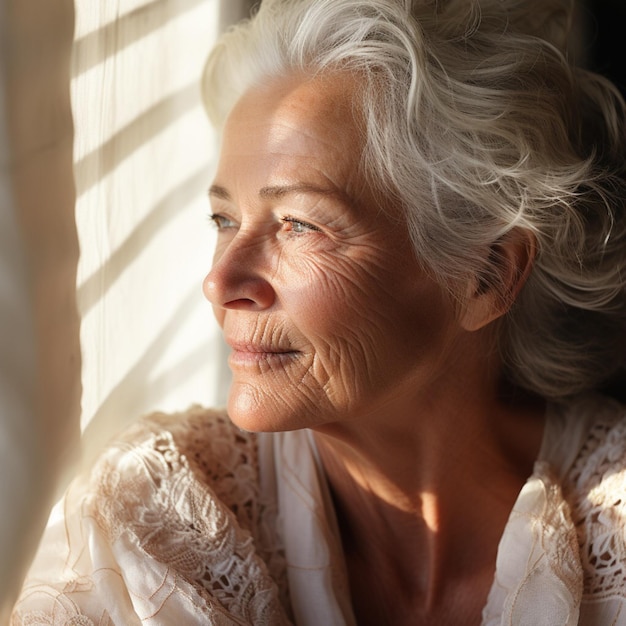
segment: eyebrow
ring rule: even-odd
[[[218,185],[211,185],[208,191],[208,195],[211,196],[228,201],[232,199],[229,193],[225,188]]]
[[[345,201],[345,194],[336,189],[322,187],[311,183],[300,182],[288,185],[277,185],[262,187],[259,191],[259,197],[263,199],[274,199],[283,197],[287,195],[299,193],[308,193],[329,196],[336,196]],[[232,200],[231,196],[227,189],[219,185],[211,185],[208,192],[209,195],[220,199],[228,201]]]

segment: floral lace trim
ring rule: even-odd
[[[194,585],[205,600],[217,599],[228,612],[249,624],[286,624],[285,610],[288,606],[285,560],[280,539],[276,533],[275,506],[260,501],[256,439],[253,435],[239,432],[225,416],[195,408],[185,414],[175,416],[155,415],[143,420],[106,454],[94,475],[95,515],[98,523],[114,542],[122,533],[131,533],[140,548],[159,562],[166,563]]]
[[[19,622],[20,626],[54,626],[59,623],[58,618],[41,611],[32,611],[19,617]],[[63,621],[63,626],[115,626],[106,614],[101,620],[96,622],[84,615],[72,615]],[[17,623],[18,616],[14,616],[11,622],[12,625]]]
[[[580,555],[583,571],[583,599],[597,601],[610,598],[626,598],[626,544],[624,530],[626,523],[626,421],[622,408],[617,411],[613,408],[603,413],[593,427],[585,444],[568,474],[566,484],[573,517],[578,535]]]
[[[576,534],[560,488],[546,462],[536,462],[532,476],[523,487],[509,519],[499,546],[497,561],[496,576],[483,612],[482,626],[510,626],[520,624],[572,626],[577,623],[577,610],[581,593],[581,575]]]
[[[290,606],[285,551],[282,538],[279,533],[277,500],[269,498],[260,490],[257,435],[237,429],[225,414],[213,412],[207,420],[207,411],[200,407],[194,407],[187,412],[184,420],[178,419],[174,421],[168,415],[152,416],[151,421],[162,419],[169,428],[178,449],[184,452],[191,469],[201,484],[210,486],[220,502],[233,512],[240,526],[252,534],[255,551],[266,565],[272,579],[277,583],[282,603],[290,612]]]
[[[276,521],[276,503],[265,500],[260,487],[256,436],[240,432],[224,415],[195,407],[182,415],[156,414],[137,423],[104,452],[93,471],[89,488],[81,481],[65,497],[69,513],[63,523],[51,526],[51,539],[40,556],[45,582],[32,575],[11,618],[12,626],[112,626],[111,613],[116,612],[115,624],[141,617],[158,624],[162,604],[171,596],[175,606],[190,606],[194,623],[273,625],[291,623],[284,550]],[[153,573],[158,583],[166,572],[167,587],[150,588]],[[131,598],[138,591],[139,606],[132,605]],[[126,571],[118,558],[129,564],[133,571]]]

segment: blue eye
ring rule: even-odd
[[[300,220],[290,217],[285,217],[281,219],[285,223],[289,225],[291,232],[298,234],[304,234],[308,232],[321,232],[321,229],[316,226]]]
[[[209,217],[210,221],[215,225],[218,230],[220,230],[233,227],[235,225],[233,221],[225,216],[220,214],[211,214]]]

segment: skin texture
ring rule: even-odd
[[[358,172],[360,145],[356,126],[344,124],[351,114],[349,103],[328,84],[319,90],[306,86],[268,90],[266,107],[255,91],[242,99],[226,126],[220,163],[211,195],[219,231],[215,264],[204,285],[229,344],[235,349],[230,361],[234,379],[229,405],[230,417],[241,427],[256,430],[282,430],[313,426],[338,420],[355,419],[384,405],[405,386],[415,386],[420,378],[435,378],[454,354],[458,330],[451,303],[438,286],[424,274],[413,254],[406,228],[398,213],[380,206]],[[309,187],[292,193],[278,191],[293,186]],[[285,355],[267,354],[278,351],[290,351]]]
[[[498,246],[508,297],[477,289],[477,281],[468,276],[462,307],[428,276],[415,256],[401,212],[371,188],[359,167],[362,148],[361,124],[348,95],[359,85],[349,74],[306,79],[294,75],[246,92],[232,112],[225,127],[219,167],[210,194],[219,237],[214,264],[203,285],[232,351],[229,363],[234,375],[228,408],[231,419],[245,430],[266,431],[312,428],[335,501],[344,544],[354,607],[359,624],[477,624],[493,577],[498,540],[519,489],[530,472],[541,441],[543,406],[501,388],[499,361],[492,351],[493,321],[506,312],[532,265],[532,241],[519,234]]]

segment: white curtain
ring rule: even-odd
[[[11,598],[16,593],[43,526],[64,462],[75,453],[78,428],[80,377],[80,356],[75,298],[75,277],[78,252],[74,219],[74,191],[72,173],[72,121],[70,107],[69,64],[72,42],[72,3],[67,1],[4,0],[0,5],[0,152],[1,156],[0,183],[0,464],[0,620],[6,620]]]
[[[200,104],[199,78],[203,63],[219,29],[220,5],[216,0],[109,0],[102,2],[77,0],[71,89],[75,126],[76,219],[81,247],[76,294],[82,320],[83,374],[82,419],[86,459],[90,459],[110,435],[138,415],[157,408],[164,410],[183,409],[192,402],[220,404],[221,349],[211,312],[201,293],[201,280],[210,264],[212,231],[208,228],[206,194],[215,160],[215,143]]]
[[[228,380],[223,347],[208,304],[201,297],[201,281],[210,264],[213,236],[205,218],[209,208],[205,196],[216,160],[216,144],[202,111],[198,83],[203,62],[219,31],[250,11],[246,0],[0,0],[0,624],[5,622],[51,505],[80,464],[87,465],[112,434],[146,411],[182,409],[193,403],[220,405],[224,400]]]

